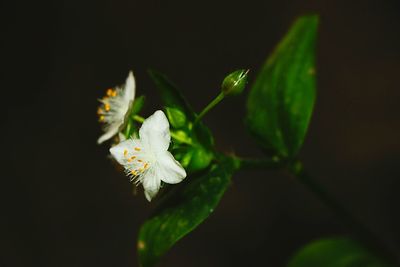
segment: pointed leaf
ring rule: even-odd
[[[170,107],[166,107],[165,110],[170,123],[173,128],[178,129],[185,127],[186,124],[187,126],[187,121],[186,114],[180,109]]]
[[[186,178],[188,183],[182,186],[178,192],[173,192],[172,197],[168,198],[159,211],[144,223],[139,232],[138,249],[139,259],[142,266],[145,267],[153,266],[163,254],[167,252],[176,242],[194,229],[210,215],[216,207],[225,191],[230,183],[231,177],[237,167],[232,159],[225,159],[219,163],[212,165],[209,172],[197,178],[191,177]]]
[[[195,114],[190,106],[174,84],[163,74],[157,71],[150,69],[148,72],[150,77],[151,77],[160,93],[163,102],[165,106],[172,108],[179,109],[189,117],[189,120],[194,121],[195,117]]]
[[[378,258],[356,241],[346,238],[332,238],[328,239],[322,239],[311,243],[307,245],[294,255],[287,266],[290,267],[390,267],[387,264]]]
[[[271,150],[283,157],[295,156],[303,143],[312,113],[315,97],[315,44],[318,22],[318,16],[304,16],[297,20],[266,62],[259,73],[250,91],[247,104],[247,124],[250,130],[267,150]]]
[[[154,70],[148,70],[149,74],[152,79],[160,93],[161,97],[166,108],[170,108],[181,111],[182,113],[186,114],[188,120],[187,127],[187,132],[193,130],[194,134],[195,134],[194,138],[198,140],[202,145],[211,150],[214,144],[213,136],[208,128],[201,122],[197,123],[197,125],[192,129],[193,123],[197,115],[173,83],[164,75]],[[175,118],[170,117],[169,120],[174,120]]]
[[[130,115],[131,117],[139,113],[142,109],[145,103],[145,97],[143,94],[142,96],[136,97],[133,104],[132,108],[130,112]]]

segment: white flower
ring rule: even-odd
[[[147,200],[150,201],[156,195],[159,190],[161,185],[161,181],[171,184],[175,184],[181,182],[186,176],[186,172],[179,162],[175,160],[173,156],[168,150],[170,139],[169,123],[164,113],[160,109],[144,121],[139,131],[139,139],[129,139],[118,144],[110,149],[112,156],[124,167],[127,174],[136,184],[142,183]]]
[[[125,84],[122,88],[118,87],[114,89],[108,89],[105,96],[99,101],[103,104],[98,108],[97,114],[99,115],[99,121],[104,123],[103,129],[105,133],[98,139],[97,143],[99,144],[111,138],[119,132],[126,122],[126,118],[129,114],[129,112],[132,106],[135,95],[135,80],[132,72],[130,71]]]

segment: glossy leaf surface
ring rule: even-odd
[[[170,192],[165,201],[155,214],[144,223],[139,232],[138,249],[139,259],[142,266],[145,267],[153,266],[163,254],[167,252],[176,242],[194,229],[202,222],[213,212],[231,181],[231,177],[237,167],[232,159],[226,158],[216,164],[211,165],[210,170],[198,177],[187,177],[187,183],[182,184],[180,188]]]
[[[295,156],[302,144],[305,137],[312,113],[315,99],[315,44],[318,22],[318,16],[305,16],[298,19],[278,45],[261,69],[251,89],[247,103],[247,124],[250,130],[264,148],[284,157],[290,157]]]
[[[387,267],[389,266],[378,258],[356,241],[346,238],[331,238],[329,239],[322,239],[311,243],[307,245],[294,255],[294,256],[286,267]]]

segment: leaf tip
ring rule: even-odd
[[[148,75],[152,78],[153,78],[159,75],[159,72],[152,68],[148,68],[147,71]]]
[[[293,25],[296,25],[302,28],[303,27],[305,27],[316,32],[318,27],[320,18],[319,14],[315,14],[317,13],[313,14],[309,14],[298,17],[295,21]]]
[[[314,24],[318,24],[319,22],[319,18],[320,18],[319,14],[315,13],[310,13],[312,14],[307,14],[302,16],[297,19],[300,20],[301,20],[310,22]]]

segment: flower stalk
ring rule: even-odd
[[[359,220],[350,212],[327,191],[308,174],[300,161],[295,161],[287,167],[292,175],[320,200],[323,204],[341,218],[343,223],[347,225],[353,232],[358,239],[371,249],[375,251],[383,257],[389,259],[396,261],[395,255],[366,225]]]
[[[223,92],[221,92],[204,108],[196,118],[194,122],[194,125],[196,125],[206,114],[218,104],[224,99],[225,95]]]
[[[240,169],[248,170],[261,169],[277,169],[283,167],[285,163],[278,158],[280,157],[273,156],[275,157],[267,158],[244,158],[234,157],[239,163]]]

